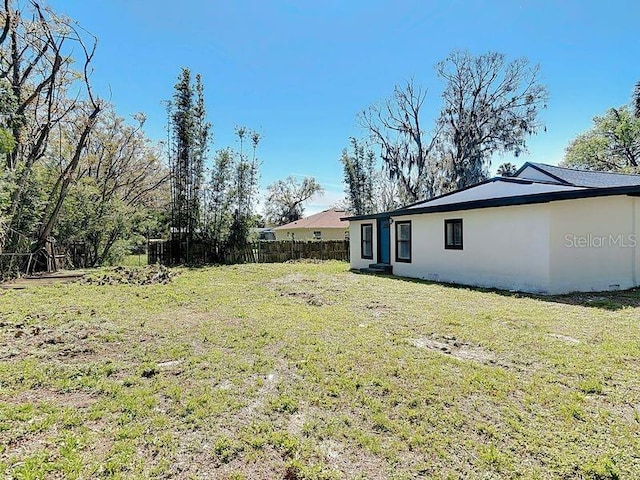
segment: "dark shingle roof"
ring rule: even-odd
[[[346,220],[358,220],[425,213],[458,211],[471,209],[544,203],[553,201],[621,195],[640,196],[640,175],[633,175],[605,172],[584,171],[530,162],[526,162],[518,171],[515,177],[496,177],[444,195],[403,207],[394,211],[370,215],[347,217]],[[536,171],[528,173],[526,171],[528,167]],[[533,178],[526,178],[528,174]]]
[[[491,179],[469,187],[402,208],[402,210],[409,209],[418,209],[440,205],[447,205],[484,200],[514,197],[527,195],[543,194],[564,191],[569,191],[584,190],[584,187],[579,187],[557,183],[543,182],[536,182],[529,180],[514,178],[495,177]]]
[[[580,170],[549,165],[531,162],[526,162],[516,174],[519,178],[528,165],[537,170],[557,178],[570,185],[577,186],[595,188],[599,188],[640,185],[640,175],[636,175],[608,172]]]

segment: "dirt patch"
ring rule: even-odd
[[[211,447],[208,447],[187,461],[181,459],[178,468],[172,468],[170,478],[207,478],[225,480],[230,480],[239,478],[255,480],[280,479],[286,479],[288,471],[286,463],[282,456],[281,452],[270,446],[265,447],[260,451],[260,455],[249,458],[243,454],[239,454],[237,458],[225,464],[220,464],[212,459]]]
[[[257,392],[255,400],[246,406],[238,413],[237,418],[244,419],[252,416],[255,411],[263,405],[267,397],[275,392],[279,377],[278,373],[274,371],[268,374],[264,379],[264,383]]]
[[[271,283],[280,294],[280,296],[300,299],[309,305],[316,306],[321,306],[329,303],[320,295],[319,290],[321,290],[318,279],[308,277],[301,274],[290,274],[271,281]]]
[[[640,425],[640,403],[634,404],[629,402],[625,402],[625,404],[610,407],[611,409],[619,414],[629,424],[636,425]]]
[[[388,305],[375,300],[365,305],[365,309],[369,311],[373,316],[377,318],[385,315],[394,310]]]
[[[555,334],[551,333],[546,336],[557,339],[570,344],[577,344],[581,343],[580,340],[570,336],[559,334]]]
[[[289,285],[294,284],[298,285],[303,283],[312,284],[316,284],[320,281],[316,278],[314,278],[298,273],[293,273],[272,280],[270,283],[277,286],[282,285]]]
[[[183,360],[171,360],[173,361],[169,361],[159,362],[157,365],[159,369],[166,370],[170,370],[181,365],[183,362]]]
[[[6,449],[0,457],[0,460],[5,460],[12,457],[23,458],[27,458],[37,451],[52,451],[55,447],[51,443],[46,432],[23,432],[12,437],[7,437],[4,433],[0,434],[0,441]],[[7,478],[18,478],[16,477],[4,477]]]
[[[28,390],[8,398],[4,398],[0,397],[1,400],[14,405],[24,404],[47,403],[54,403],[63,407],[80,408],[87,408],[96,402],[99,398],[84,392],[59,392],[49,389],[41,388]]]
[[[439,352],[443,354],[450,355],[463,360],[469,360],[481,363],[495,363],[496,359],[495,354],[480,347],[464,342],[458,340],[454,337],[440,337],[438,338],[419,338],[410,340],[411,344],[418,348],[426,349]]]
[[[321,264],[329,261],[331,260],[326,260],[310,258],[300,258],[302,259],[297,259],[289,260],[283,263],[290,264]]]
[[[221,390],[230,390],[234,388],[234,384],[230,381],[228,380],[224,380],[214,385],[215,390],[216,389]]]
[[[326,439],[319,444],[318,448],[325,458],[326,462],[333,469],[347,473],[349,477],[357,472],[361,478],[374,479],[384,479],[389,478],[388,465],[381,459],[363,450],[356,451],[351,447],[345,444],[332,439]]]
[[[293,273],[271,280],[270,286],[283,297],[288,297],[295,298],[311,306],[316,306],[331,305],[340,302],[345,291],[349,288],[349,284],[355,281],[350,277],[342,277],[340,282],[336,282],[335,277],[321,274],[310,276],[299,273]]]
[[[306,416],[303,411],[299,411],[292,415],[289,419],[287,427],[287,430],[291,433],[296,436],[300,436],[302,433],[303,427],[306,420]]]
[[[57,272],[36,274],[19,278],[10,282],[0,284],[0,288],[7,289],[22,289],[34,287],[54,285],[54,284],[67,283],[77,281],[87,274],[85,271],[77,270],[71,271],[61,271]]]
[[[314,293],[301,291],[299,292],[283,292],[279,295],[289,297],[300,298],[308,304],[314,306],[320,306],[325,305],[326,301],[320,296]]]
[[[150,265],[142,267],[128,267],[120,266],[99,271],[86,276],[81,279],[79,283],[95,285],[144,285],[165,284],[170,283],[177,273],[162,265]]]
[[[92,356],[96,354],[96,346],[95,339],[102,331],[83,322],[73,322],[56,330],[38,323],[27,325],[23,323],[13,324],[0,322],[0,330],[6,348],[0,354],[0,359],[7,358],[25,358],[29,356],[42,357],[42,355],[75,358],[80,357]]]

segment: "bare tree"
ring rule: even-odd
[[[59,218],[61,208],[71,185],[74,180],[79,167],[83,149],[86,147],[89,135],[95,125],[96,120],[101,109],[101,105],[91,102],[85,105],[87,109],[75,112],[82,118],[78,119],[79,133],[75,145],[72,149],[72,153],[65,167],[56,180],[53,188],[50,193],[48,201],[42,215],[41,227],[39,231],[37,242],[37,246],[43,246],[46,240],[51,234]]]
[[[303,204],[317,194],[321,194],[323,190],[322,186],[313,178],[305,178],[300,182],[290,175],[287,179],[277,181],[267,187],[268,193],[265,205],[265,214],[268,221],[276,225],[282,225],[302,218],[304,211]]]
[[[63,237],[85,242],[88,248],[88,265],[98,265],[108,258],[115,243],[131,230],[134,218],[152,209],[161,210],[168,202],[167,184],[169,179],[169,171],[160,161],[158,148],[149,141],[142,131],[145,118],[142,114],[135,115],[136,125],[129,124],[111,109],[102,115],[90,135],[72,188],[64,204],[58,231],[65,230]],[[62,133],[60,140],[65,144],[74,142],[75,128]],[[58,170],[62,166],[56,157],[50,157],[49,171]]]
[[[56,14],[36,0],[30,0],[28,9],[17,7],[12,0],[4,0],[4,10],[0,12],[0,21],[2,28],[0,35],[0,79],[9,81],[15,108],[8,123],[15,141],[15,148],[6,156],[6,166],[15,176],[15,187],[12,192],[7,213],[12,226],[18,225],[21,217],[20,212],[28,182],[35,166],[48,152],[50,135],[57,126],[65,122],[73,122],[80,131],[65,158],[65,164],[48,195],[48,200],[40,217],[39,227],[35,234],[37,247],[41,246],[50,235],[59,217],[60,209],[79,166],[82,151],[102,109],[101,101],[95,98],[92,92],[89,78],[97,40],[71,20]],[[74,65],[81,65],[79,70],[74,69]]]
[[[444,103],[439,123],[442,129],[445,174],[449,181],[448,190],[464,187],[486,178],[492,154],[502,152],[513,152],[517,155],[526,150],[526,138],[543,127],[537,116],[541,109],[545,108],[548,95],[545,87],[539,83],[539,66],[531,67],[526,59],[522,58],[508,62],[503,54],[491,52],[476,57],[465,51],[457,51],[436,65],[438,75],[447,82],[442,96]]]
[[[435,161],[434,153],[441,126],[437,126],[435,130],[430,136],[424,129],[420,111],[428,93],[410,79],[404,86],[395,85],[392,97],[379,104],[374,104],[359,114],[358,119],[360,126],[366,130],[371,141],[379,146],[385,171],[391,179],[398,182],[402,201],[412,202],[424,197],[433,196],[433,186],[431,175]]]
[[[381,170],[374,171],[373,182],[373,195],[374,205],[373,209],[374,213],[380,212],[384,212],[396,209],[407,203],[402,201],[397,182],[392,180]]]

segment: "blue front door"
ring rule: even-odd
[[[383,218],[377,220],[378,242],[378,263],[386,264],[390,264],[390,225],[389,218]]]

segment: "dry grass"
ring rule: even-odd
[[[185,270],[169,284],[146,285],[70,284],[0,292],[0,472],[7,478],[209,478],[247,479],[414,478],[640,478],[640,292],[541,298],[349,273],[344,262],[319,264],[253,265]]]

